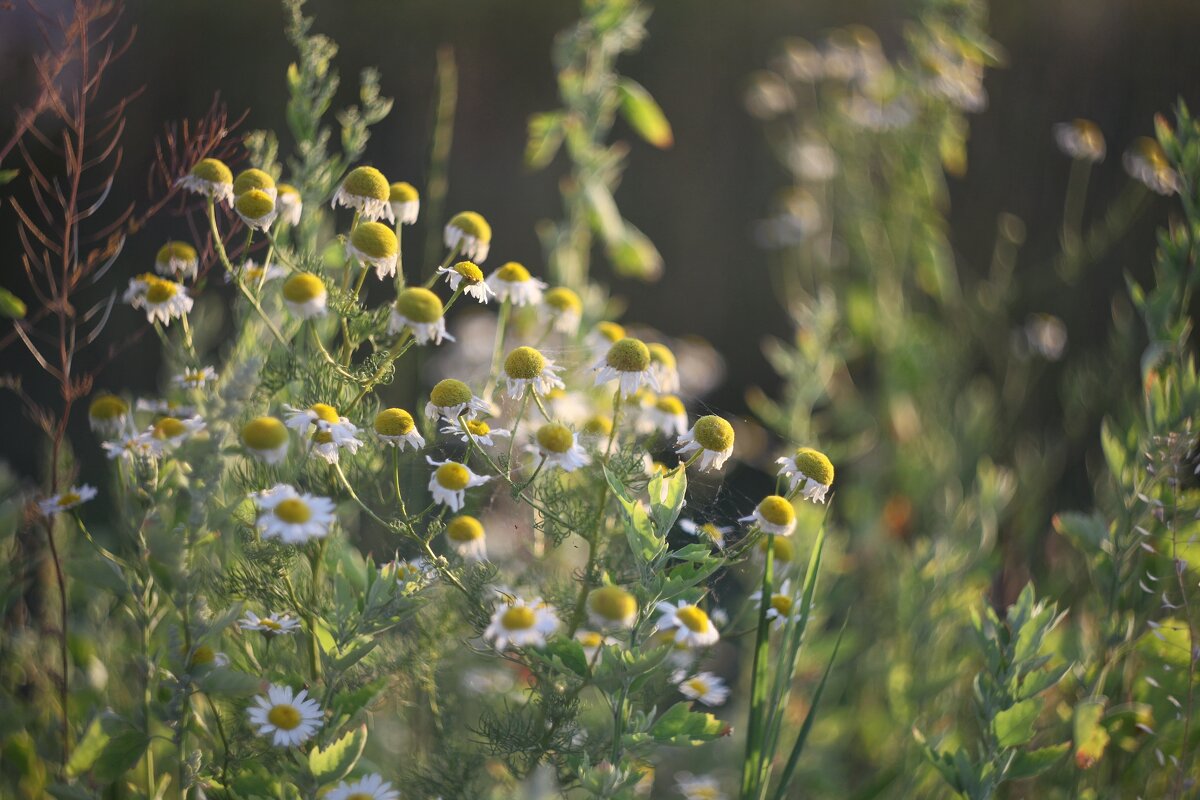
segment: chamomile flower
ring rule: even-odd
[[[503,367],[509,398],[520,399],[530,389],[540,396],[544,396],[554,389],[565,389],[562,379],[556,373],[562,370],[551,360],[546,359],[539,350],[528,346],[521,346],[512,350],[505,359]]]
[[[430,290],[419,287],[408,287],[401,291],[391,309],[389,328],[389,333],[397,333],[406,328],[410,330],[418,345],[423,345],[432,341],[435,345],[440,345],[444,339],[455,341],[454,337],[447,333],[445,324],[443,303],[439,297]]]
[[[545,292],[543,296],[539,312],[544,322],[549,322],[554,330],[570,335],[577,333],[582,319],[583,307],[581,299],[577,293],[566,287],[556,287]]]
[[[406,588],[415,588],[421,586],[433,577],[435,573],[429,562],[423,558],[405,560],[398,558],[381,566],[380,571],[381,577],[394,580]]]
[[[579,642],[583,650],[586,660],[590,663],[595,659],[601,647],[614,645],[618,643],[617,640],[612,637],[596,631],[580,630],[575,633],[575,640]]]
[[[390,201],[390,187],[388,181],[380,171],[372,167],[360,166],[350,171],[344,179],[335,193],[331,204],[333,208],[342,207],[355,209],[363,220],[373,221],[383,218],[394,224],[395,218]]]
[[[310,319],[326,314],[327,290],[321,278],[311,272],[296,272],[287,278],[282,287],[284,304],[293,315],[302,319]]]
[[[408,446],[415,450],[419,450],[425,446],[425,440],[417,429],[414,419],[408,411],[398,408],[387,408],[378,413],[374,421],[374,430],[378,438],[387,445],[395,447],[402,451]]]
[[[437,273],[446,276],[447,283],[452,291],[457,291],[461,283],[467,285],[463,292],[483,304],[487,304],[490,298],[494,297],[495,293],[484,278],[482,271],[476,264],[470,261],[461,261],[451,266],[438,268]]]
[[[710,776],[695,776],[687,772],[683,772],[676,775],[676,788],[684,796],[685,800],[727,800],[727,796],[721,791],[718,780]]]
[[[704,610],[681,599],[676,605],[666,602],[659,602],[657,609],[661,615],[657,621],[657,627],[664,631],[674,629],[674,642],[691,647],[708,646],[716,643],[720,637],[719,633],[712,621]]]
[[[272,613],[267,617],[260,617],[251,611],[247,611],[245,617],[238,622],[240,628],[244,631],[257,631],[269,636],[296,634],[300,627],[299,620],[286,614]]]
[[[216,380],[217,374],[214,368],[209,366],[194,368],[188,368],[172,379],[175,384],[184,389],[201,390],[209,383]]]
[[[265,268],[252,259],[247,259],[239,266],[235,267],[237,274],[246,285],[256,288],[260,283],[264,283],[278,279],[287,275],[287,270],[276,264],[271,264]],[[225,277],[225,283],[233,283],[235,279],[232,273],[226,272]]]
[[[688,419],[686,410],[681,400],[673,395],[660,395],[654,399],[652,404],[643,410],[642,415],[648,425],[651,429],[660,431],[667,436],[681,436],[686,433],[688,426]]]
[[[396,274],[399,249],[398,239],[392,228],[379,222],[368,221],[359,223],[350,234],[345,245],[347,255],[359,261],[364,267],[373,267],[379,280]]]
[[[834,479],[834,467],[826,455],[812,448],[800,448],[790,457],[781,457],[776,462],[780,464],[779,475],[789,477],[789,492],[795,492],[799,489],[804,497],[815,502],[823,503]]]
[[[290,184],[280,183],[277,188],[278,192],[276,200],[280,220],[292,226],[298,225],[301,219],[303,207],[302,197],[297,189]]]
[[[435,503],[446,505],[451,510],[456,512],[462,509],[465,502],[465,490],[485,484],[490,480],[489,476],[476,475],[464,464],[453,461],[437,461],[427,456],[426,461],[435,468],[427,485]]]
[[[343,781],[325,795],[325,800],[399,800],[400,796],[399,792],[391,788],[391,784],[383,779],[381,775],[373,773],[353,782]]]
[[[236,199],[251,191],[262,191],[273,200],[278,196],[278,190],[275,182],[271,175],[260,169],[250,168],[239,173],[233,180],[233,192]]]
[[[149,430],[154,437],[162,442],[166,449],[172,449],[179,446],[190,437],[203,431],[206,427],[205,421],[197,416],[182,419],[171,416],[164,416],[156,420]]]
[[[389,203],[396,221],[403,225],[414,225],[418,219],[420,207],[420,199],[418,191],[408,182],[395,182],[390,185],[389,192]]]
[[[626,337],[626,329],[618,323],[607,321],[600,321],[584,336],[584,342],[597,358],[604,356],[614,344]]]
[[[331,405],[318,402],[307,408],[302,408],[285,405],[287,413],[286,426],[303,435],[307,435],[311,426],[321,430],[343,421],[348,421]]]
[[[444,245],[453,251],[456,247],[459,254],[465,258],[478,263],[485,261],[489,252],[492,233],[490,225],[483,216],[473,211],[463,211],[451,218],[444,230]]]
[[[229,168],[220,160],[213,158],[205,158],[194,165],[189,174],[179,179],[176,184],[188,191],[210,197],[216,202],[231,203],[234,199],[233,176]]]
[[[642,386],[647,386],[655,391],[659,390],[657,378],[650,369],[650,355],[647,346],[639,339],[626,337],[613,344],[608,350],[604,358],[597,362],[594,368],[597,372],[594,385],[600,386],[614,380],[619,381],[619,389],[622,394],[628,396],[637,392]]]
[[[259,513],[256,526],[263,539],[278,539],[287,544],[302,545],[314,539],[324,538],[335,520],[335,504],[328,498],[301,493],[288,484],[279,484],[268,490],[253,493],[249,496],[255,502]]]
[[[742,517],[740,521],[753,523],[764,532],[778,536],[789,536],[793,533],[796,523],[795,510],[791,502],[785,498],[777,495],[769,495],[760,502],[750,516]]]
[[[253,230],[268,230],[278,215],[274,198],[265,191],[258,189],[252,189],[244,193],[237,195],[234,204],[235,211],[245,224]]]
[[[761,538],[758,545],[758,552],[764,556],[766,552],[769,538],[773,541],[773,561],[787,568],[795,561],[795,546],[791,537],[776,536]]]
[[[479,419],[464,419],[460,420],[461,424],[449,424],[442,427],[441,432],[456,436],[465,443],[469,443],[473,440],[481,445],[489,447],[494,446],[495,442],[494,438],[510,438],[511,432],[506,429],[492,428],[486,421]]]
[[[116,435],[126,428],[129,418],[130,407],[127,401],[110,393],[101,393],[94,398],[89,405],[88,412],[89,423],[92,430],[103,435]]]
[[[619,586],[609,585],[593,589],[588,595],[586,603],[589,618],[594,626],[601,629],[620,628],[631,628],[637,618],[638,606],[636,598],[629,592]]]
[[[338,422],[326,424],[323,420],[318,426],[318,430],[314,432],[311,439],[310,452],[330,464],[335,464],[339,462],[339,450],[344,449],[348,450],[351,454],[356,453],[363,443],[357,436],[359,429],[343,417]]]
[[[580,430],[581,437],[593,442],[606,439],[611,435],[613,428],[613,420],[610,416],[603,414],[592,414],[585,419]]]
[[[198,644],[192,648],[191,653],[183,652],[183,656],[188,668],[194,672],[200,672],[207,671],[215,667],[226,667],[230,662],[228,656],[224,653],[215,651],[209,644]]]
[[[793,598],[789,580],[785,580],[779,587],[772,592],[766,614],[767,618],[775,629],[782,628],[792,617],[795,610]],[[753,593],[750,597],[761,610],[763,594],[761,590]]]
[[[260,416],[247,422],[240,430],[240,439],[247,452],[256,458],[268,464],[278,464],[286,458],[290,441],[287,428],[280,420],[270,416]]]
[[[678,392],[680,387],[680,379],[677,362],[674,354],[669,348],[660,343],[650,343],[646,345],[649,351],[651,363],[650,368],[657,378],[659,386],[659,391],[670,393]]]
[[[1123,156],[1123,166],[1130,175],[1158,194],[1169,195],[1178,192],[1180,184],[1179,177],[1170,164],[1164,151],[1157,141],[1148,137],[1139,137]]]
[[[591,458],[583,447],[578,443],[578,435],[561,423],[546,423],[538,429],[533,443],[527,446],[528,451],[538,456],[549,467],[557,467],[566,472],[572,472],[591,463]]]
[[[490,405],[484,400],[474,395],[469,387],[461,381],[454,379],[444,379],[436,384],[430,392],[430,399],[425,407],[425,413],[428,418],[435,420],[440,417],[454,424],[463,413],[472,419],[480,413],[490,412]]]
[[[136,459],[147,460],[159,457],[163,451],[163,443],[148,432],[125,435],[117,440],[104,442],[102,446],[110,460],[124,459],[132,462]]]
[[[1106,152],[1106,145],[1102,132],[1094,122],[1084,119],[1076,119],[1069,122],[1059,123],[1053,126],[1053,133],[1056,144],[1062,152],[1074,159],[1098,163],[1104,160]]]
[[[725,703],[729,694],[729,689],[722,679],[710,672],[701,672],[678,681],[678,688],[681,694],[688,698],[699,702],[711,707],[719,706]]]
[[[707,541],[722,550],[726,544],[726,538],[729,533],[733,532],[734,528],[718,526],[711,522],[697,523],[690,519],[683,518],[679,520],[679,526],[687,534],[703,541]]]
[[[682,457],[689,457],[695,453],[700,453],[699,468],[703,471],[714,469],[721,469],[733,452],[735,433],[729,422],[718,416],[708,415],[698,419],[691,429],[677,438],[676,453]]]
[[[447,544],[462,558],[473,561],[482,561],[487,559],[485,530],[481,522],[473,516],[463,514],[452,518],[446,523],[445,534]]]
[[[524,266],[516,262],[507,262],[491,274],[487,279],[488,284],[501,302],[508,300],[516,307],[535,305],[541,302],[544,290],[548,285],[534,278]]]
[[[131,280],[130,285],[125,294],[126,301],[135,308],[140,308],[144,310],[150,323],[160,322],[168,327],[172,319],[180,317],[191,311],[194,302],[182,284],[147,273]]]
[[[272,684],[268,689],[266,696],[257,696],[248,710],[249,721],[259,736],[270,737],[276,747],[289,747],[296,746],[311,738],[323,724],[323,712],[315,700],[308,698],[306,689],[294,694],[291,687]]]
[[[155,263],[155,271],[161,275],[180,280],[186,277],[194,280],[197,276],[199,264],[199,257],[194,247],[184,242],[174,241],[168,241],[157,253]]]
[[[140,398],[136,402],[135,407],[137,411],[147,412],[159,415],[172,416],[180,418],[194,416],[196,411],[194,406],[182,404],[172,399],[162,399]]]
[[[485,640],[490,641],[499,651],[510,647],[544,646],[548,637],[558,629],[560,622],[553,610],[538,598],[528,602],[518,597],[498,605],[483,636]]]
[[[72,509],[94,498],[97,494],[96,488],[86,484],[73,486],[66,490],[39,502],[38,505],[41,512],[47,516],[52,516],[58,513]]]

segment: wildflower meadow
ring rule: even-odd
[[[1061,166],[1066,185],[1054,220],[1000,212],[985,239],[955,229],[954,188],[981,156],[970,127],[993,108],[989,77],[1010,63],[981,0],[913,0],[881,35],[854,20],[811,34],[775,29],[732,95],[698,92],[705,119],[740,118],[755,134],[752,223],[732,232],[682,221],[689,243],[736,237],[740,260],[700,266],[678,256],[670,224],[698,203],[667,180],[667,206],[647,214],[630,182],[691,141],[713,162],[748,163],[712,126],[679,126],[638,64],[656,45],[657,9],[637,0],[581,0],[555,9],[564,24],[532,54],[551,104],[528,105],[527,87],[496,79],[491,90],[524,124],[461,137],[479,97],[471,52],[435,42],[421,66],[430,103],[413,102],[375,62],[388,40],[367,3],[268,2],[285,62],[211,38],[217,10],[183,3],[207,49],[266,87],[261,108],[234,105],[201,64],[161,71],[139,64],[139,19],[153,26],[161,8],[115,0],[41,0],[0,7],[39,36],[10,82],[25,88],[0,126],[2,431],[0,486],[0,797],[294,800],[953,798],[1187,798],[1199,796],[1200,430],[1193,318],[1200,238],[1200,123],[1189,110],[1189,75],[1127,141],[1070,111],[1031,138]],[[487,173],[456,168],[462,148],[483,140],[546,190],[487,189]],[[188,80],[214,98],[181,120],[135,111],[157,84]],[[333,14],[354,21],[357,44],[339,49],[325,22]],[[444,9],[456,26],[480,25],[478,15]],[[705,276],[727,275],[728,298]]]

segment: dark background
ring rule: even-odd
[[[833,27],[857,22],[875,28],[890,53],[896,52],[911,4],[878,0],[726,2],[657,2],[644,48],[619,64],[656,96],[673,125],[677,144],[666,153],[635,143],[618,201],[626,215],[651,237],[665,257],[666,275],[652,286],[612,279],[613,290],[631,301],[627,319],[651,322],[669,335],[696,333],[713,342],[728,360],[727,380],[710,400],[730,412],[744,412],[743,391],[752,384],[774,390],[779,381],[759,352],[763,335],[788,336],[789,322],[768,289],[767,257],[752,244],[749,231],[784,178],[765,150],[760,125],[743,111],[741,99],[748,73],[765,65],[782,35],[818,38]],[[1200,3],[1183,0],[1024,0],[992,4],[991,32],[1007,52],[1007,66],[987,73],[989,108],[972,119],[968,176],[952,182],[952,238],[963,274],[974,274],[988,265],[998,213],[1015,212],[1029,227],[1020,268],[1042,270],[1054,254],[1069,163],[1052,145],[1051,124],[1080,115],[1098,122],[1109,142],[1109,158],[1092,177],[1092,211],[1124,184],[1119,154],[1135,136],[1152,134],[1152,115],[1168,111],[1178,96],[1193,102],[1200,87]],[[323,0],[309,3],[318,30],[337,40],[343,84],[335,109],[355,101],[358,70],[371,64],[382,69],[384,94],[396,99],[393,113],[375,129],[366,157],[392,178],[423,186],[431,121],[435,49],[444,42],[456,48],[460,84],[447,211],[470,208],[483,212],[496,231],[489,264],[515,258],[537,269],[543,259],[532,227],[541,218],[558,216],[559,160],[544,172],[528,173],[521,165],[527,115],[558,105],[549,53],[553,34],[573,23],[578,7],[565,0],[490,2]],[[268,126],[283,131],[284,71],[294,55],[283,34],[283,9],[268,0],[136,0],[128,4],[126,21],[138,27],[136,42],[113,72],[112,93],[147,87],[129,114],[125,166],[112,203],[140,199],[151,142],[164,121],[201,115],[218,89],[232,111],[250,110],[244,130]],[[1073,350],[1105,345],[1110,299],[1122,291],[1122,271],[1146,274],[1152,257],[1153,229],[1165,219],[1168,203],[1159,199],[1116,251],[1067,297],[1025,292],[1014,319],[1045,310],[1065,318]],[[29,100],[32,84],[31,55],[40,46],[28,12],[19,2],[15,10],[0,14],[0,109]],[[100,386],[152,394],[158,382],[153,337],[148,337],[99,377]],[[19,404],[8,394],[0,396],[4,456],[24,475],[35,472],[40,434],[18,421]],[[160,241],[186,231],[164,217],[148,234],[130,243],[110,277],[114,287],[149,267]],[[0,284],[25,297],[12,210],[0,209]],[[34,392],[42,391],[32,362],[18,345],[0,352],[0,372],[21,372]],[[108,336],[133,331],[142,315],[119,307]],[[1060,404],[1051,389],[1046,400],[1049,417]],[[12,117],[0,122],[0,136],[8,133]],[[1117,378],[1134,388],[1134,374]]]

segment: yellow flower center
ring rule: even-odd
[[[166,302],[176,295],[178,289],[177,284],[171,281],[154,280],[149,283],[145,297],[151,303],[157,304]]]
[[[770,524],[784,526],[792,524],[795,519],[795,512],[791,503],[786,499],[777,495],[772,495],[763,499],[758,506],[759,515]]]
[[[89,415],[94,419],[106,421],[118,418],[126,414],[129,408],[128,404],[121,398],[111,394],[102,394],[93,400],[89,407]]]
[[[705,523],[701,526],[700,531],[702,535],[711,541],[720,544],[724,542],[724,533],[717,526],[711,523]]]
[[[709,415],[699,418],[694,427],[694,438],[705,450],[723,452],[733,448],[735,436],[734,431],[729,422],[722,418],[714,415]]]
[[[269,618],[259,619],[260,626],[272,631],[277,631],[282,629],[281,623]]]
[[[793,460],[800,472],[806,477],[825,486],[830,486],[834,479],[834,467],[826,455],[812,448],[799,448],[793,456]]]
[[[794,558],[794,546],[790,537],[774,537],[774,560],[784,563],[790,563]],[[765,553],[767,545],[767,539],[765,538],[759,541],[759,550]]]
[[[269,174],[260,169],[252,168],[241,172],[232,183],[235,196],[240,196],[252,190],[263,190],[275,188],[275,181]]]
[[[474,263],[470,261],[460,261],[453,266],[454,271],[460,275],[465,283],[469,285],[476,285],[483,281],[484,277],[481,269]]]
[[[278,503],[274,509],[275,516],[285,522],[291,524],[302,524],[310,520],[312,515],[309,506],[302,500],[298,498],[288,498]]]
[[[784,617],[790,615],[793,603],[790,596],[779,594],[774,594],[771,599],[771,607],[780,615]]]
[[[506,630],[527,630],[533,627],[535,622],[536,617],[534,611],[530,608],[526,606],[513,606],[504,612],[501,618],[501,623]]]
[[[324,403],[315,403],[309,409],[317,415],[317,418],[328,423],[336,423],[340,421],[340,416],[337,410],[333,407]]]
[[[685,407],[678,397],[671,395],[664,395],[658,397],[655,402],[656,409],[661,412],[672,415],[679,415],[685,413]]]
[[[156,262],[163,265],[167,264],[173,259],[185,261],[193,261],[197,259],[197,254],[195,249],[190,245],[183,242],[169,241],[159,250],[156,256]]]
[[[275,204],[274,200],[267,192],[257,189],[252,189],[242,194],[238,195],[235,204],[236,209],[241,216],[251,220],[256,220],[267,216],[274,210]]]
[[[695,633],[702,633],[707,631],[710,626],[709,616],[701,609],[693,605],[689,605],[678,609],[675,614],[678,621],[683,624],[686,628]]]
[[[491,241],[492,234],[491,227],[482,215],[472,211],[465,211],[457,214],[449,221],[448,226],[459,230],[465,235],[486,243]]]
[[[453,379],[446,379],[437,383],[431,391],[430,398],[433,405],[443,408],[447,408],[469,403],[473,396],[469,387],[461,381]]]
[[[585,434],[606,436],[611,432],[613,425],[611,418],[604,415],[594,415],[587,420],[584,424],[582,430]]]
[[[461,515],[452,519],[447,523],[446,534],[452,541],[465,543],[482,539],[485,534],[484,529],[480,521],[473,516]]]
[[[470,480],[470,472],[464,465],[454,462],[449,462],[438,467],[435,474],[438,484],[446,489],[453,491],[459,491],[466,488]]]
[[[390,258],[398,253],[398,240],[392,228],[379,222],[373,221],[359,223],[350,236],[350,241],[354,248],[369,258],[376,259]]]
[[[498,269],[495,276],[500,280],[511,283],[521,283],[531,280],[531,275],[525,266],[517,262],[507,262]]]
[[[163,417],[155,424],[153,433],[156,438],[161,439],[172,439],[183,435],[187,432],[187,428],[182,421],[173,417]]]
[[[80,503],[82,498],[79,494],[71,491],[61,493],[58,503],[59,507],[68,507]]]
[[[264,451],[273,450],[283,445],[288,439],[287,428],[275,417],[263,416],[251,420],[241,428],[241,438],[244,444],[251,449]]]
[[[560,313],[573,312],[578,314],[582,312],[582,303],[577,293],[567,287],[556,287],[546,292],[543,299],[546,304]]]
[[[328,444],[333,442],[333,435],[328,431],[321,431],[319,430],[313,434],[313,441],[318,444]]]
[[[602,321],[597,324],[594,330],[601,337],[611,343],[615,343],[625,337],[626,333],[624,327],[614,322]]]
[[[225,184],[231,184],[233,180],[232,172],[222,161],[212,158],[206,158],[197,163],[192,169],[190,174],[194,177],[210,183]]]
[[[413,431],[415,423],[410,413],[400,408],[388,408],[380,412],[376,417],[374,423],[375,431],[382,436],[401,436],[406,435]]]
[[[301,715],[298,709],[293,706],[285,704],[281,704],[273,707],[268,713],[267,718],[269,722],[277,728],[283,730],[292,730],[298,727],[301,722]]]
[[[542,372],[546,364],[545,359],[541,353],[533,347],[522,346],[516,348],[510,352],[505,361],[504,366],[506,374],[510,379],[529,380],[538,377]]]
[[[388,181],[379,170],[368,166],[361,166],[354,169],[347,175],[342,184],[342,189],[348,194],[352,196],[383,201],[389,200],[391,191]]]
[[[409,182],[397,182],[391,184],[389,191],[389,201],[395,203],[406,203],[419,200],[419,195],[416,189]]]
[[[412,322],[427,324],[435,322],[441,318],[443,313],[443,304],[439,297],[430,290],[418,287],[411,287],[403,290],[395,302],[395,308],[398,314]]]
[[[465,420],[466,429],[474,436],[485,436],[489,434],[491,430],[487,422],[480,420]]]
[[[282,289],[283,296],[287,301],[297,304],[303,304],[325,296],[326,290],[323,281],[316,275],[306,272],[292,274],[285,282]]]
[[[646,346],[650,352],[651,362],[660,364],[669,369],[676,369],[677,363],[674,354],[665,345],[658,343],[651,343]]]
[[[646,370],[650,363],[650,355],[647,346],[639,339],[627,337],[620,340],[613,344],[609,350],[606,359],[608,366],[620,372],[640,372]]]
[[[538,444],[542,449],[557,454],[567,453],[574,444],[574,436],[570,429],[560,423],[549,423],[538,429],[536,436]]]
[[[610,622],[623,622],[637,613],[637,602],[633,595],[627,591],[617,586],[606,586],[593,590],[588,597],[588,608],[598,616]]]
[[[588,648],[595,648],[600,647],[603,643],[603,636],[597,632],[583,632],[579,635],[578,640],[583,647]]]
[[[190,666],[199,666],[208,665],[214,663],[216,658],[216,653],[209,645],[199,645],[193,652],[190,661]]]
[[[698,695],[702,696],[710,691],[710,686],[703,678],[697,677],[689,678],[685,683],[686,686]]]

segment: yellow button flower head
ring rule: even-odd
[[[795,547],[791,537],[785,537],[777,536],[773,538],[774,545],[773,550],[773,558],[775,562],[785,565],[789,565],[795,560]],[[758,550],[760,553],[765,554],[767,549],[768,538],[764,537],[759,541]]]
[[[774,628],[782,628],[793,616],[794,611],[799,610],[793,599],[790,581],[786,580],[772,593],[766,613],[767,619],[771,621]],[[761,608],[763,595],[761,590],[751,595],[751,599]]]
[[[440,417],[449,422],[457,424],[458,418],[465,413],[471,419],[481,413],[488,413],[491,409],[490,404],[473,394],[469,386],[463,382],[455,379],[444,379],[436,384],[431,391],[430,399],[425,408],[425,416],[435,420]]]
[[[443,313],[444,309],[441,299],[430,290],[419,287],[408,287],[401,291],[391,310],[388,332],[397,333],[406,328],[412,332],[414,338],[419,346],[431,342],[439,346],[444,339],[455,341],[454,337],[447,333]]]
[[[385,443],[402,451],[406,445],[416,450],[424,447],[425,441],[416,427],[415,421],[409,412],[400,408],[388,408],[379,412],[374,421],[374,430],[378,438]]]
[[[327,293],[325,285],[321,278],[311,272],[297,272],[288,277],[283,285],[282,292],[284,304],[292,314],[302,319],[308,319],[321,316],[326,313]]]
[[[634,394],[645,385],[655,391],[659,390],[657,379],[650,369],[651,361],[649,351],[645,343],[636,338],[626,337],[613,344],[602,359],[593,368],[597,370],[595,385],[599,386],[614,380],[619,381],[620,392],[627,397]]]
[[[273,178],[263,170],[255,168],[250,168],[239,173],[233,181],[233,191],[236,198],[252,190],[259,190],[265,192],[274,200],[279,193]]]
[[[214,158],[206,158],[195,164],[189,173],[178,180],[175,184],[191,192],[211,197],[215,202],[233,203],[234,195],[232,171],[221,161]]]
[[[1179,177],[1172,167],[1164,151],[1156,140],[1146,137],[1139,137],[1123,156],[1123,166],[1130,175],[1158,194],[1167,195],[1178,193],[1180,184]]]
[[[727,700],[730,691],[722,679],[710,672],[700,672],[679,682],[678,687],[681,694],[690,699],[698,701],[711,707],[720,706]]]
[[[571,472],[591,463],[591,458],[579,443],[577,434],[562,424],[550,422],[541,426],[536,433],[534,443],[527,446],[528,451],[544,461],[546,466],[559,468],[567,472]]]
[[[346,244],[347,255],[357,260],[365,266],[374,267],[378,278],[383,279],[396,274],[399,249],[397,236],[391,228],[379,222],[369,221],[359,223],[351,233]]]
[[[389,202],[396,221],[404,225],[414,225],[419,215],[420,203],[419,192],[408,182],[397,182],[390,185]]]
[[[578,331],[582,319],[583,307],[582,302],[577,293],[566,287],[556,287],[544,293],[539,311],[543,321],[551,324],[554,330],[570,335],[575,335]]]
[[[795,510],[791,502],[786,498],[776,495],[768,495],[757,505],[752,515],[740,519],[744,522],[751,522],[765,532],[779,536],[789,536],[793,533],[796,523]]]
[[[609,585],[594,589],[588,594],[587,603],[588,614],[593,625],[602,629],[616,627],[631,628],[637,617],[638,605],[635,597],[629,592],[618,586]]]
[[[446,524],[445,534],[448,545],[461,557],[467,560],[478,561],[487,560],[485,531],[481,522],[473,516],[463,514],[452,518]]]
[[[188,277],[194,280],[197,276],[199,261],[197,251],[190,244],[176,241],[169,241],[158,251],[155,262],[155,270],[161,275],[178,280]]]
[[[237,195],[234,204],[235,211],[247,226],[256,230],[268,230],[278,214],[274,197],[265,191],[258,189],[251,189],[241,194]]]
[[[510,647],[544,646],[548,637],[558,629],[560,622],[552,609],[538,598],[528,602],[519,598],[515,598],[510,601],[498,604],[488,627],[484,633],[484,638],[500,650]]]
[[[697,606],[681,599],[676,605],[666,602],[659,602],[657,609],[661,615],[657,621],[657,627],[664,631],[674,629],[674,642],[689,647],[709,646],[716,643],[720,638],[719,633],[706,612]]]
[[[1073,159],[1098,163],[1104,160],[1106,153],[1106,144],[1102,133],[1095,123],[1085,119],[1075,119],[1069,122],[1057,123],[1053,128],[1054,138],[1060,150]]]
[[[716,415],[708,415],[698,419],[691,429],[677,439],[677,453],[682,457],[688,457],[697,452],[701,453],[698,467],[703,471],[722,468],[725,462],[732,454],[735,436],[734,431],[729,422]]]
[[[193,306],[193,301],[184,286],[174,281],[162,278],[149,273],[132,278],[124,296],[125,301],[135,308],[140,308],[144,310],[150,323],[160,322],[168,327],[172,319],[180,317],[189,312]]]
[[[477,475],[462,463],[451,461],[437,461],[427,456],[426,461],[435,468],[431,476],[428,487],[435,503],[446,505],[454,512],[461,510],[465,502],[465,490],[488,483],[491,477]]]
[[[794,492],[800,489],[804,497],[823,504],[834,479],[834,467],[826,455],[812,448],[800,448],[790,457],[782,457],[776,461],[780,465],[779,474],[788,477],[790,482],[789,492]]]
[[[165,447],[170,448],[176,447],[184,442],[188,438],[203,431],[207,426],[199,416],[194,416],[184,419],[168,416],[163,416],[158,419],[151,428],[152,435],[164,443]]]
[[[356,209],[362,219],[371,221],[386,218],[389,223],[395,224],[395,218],[390,202],[390,187],[388,181],[379,170],[368,166],[360,166],[350,171],[340,185],[333,198],[332,205],[335,210],[338,206]]]
[[[260,617],[252,611],[247,611],[245,617],[237,622],[242,631],[259,631],[269,638],[281,635],[289,635],[298,632],[300,627],[299,620],[286,614],[272,613],[267,617]]]
[[[684,405],[680,399],[673,395],[660,395],[654,399],[651,405],[642,412],[647,428],[660,431],[668,437],[672,436],[679,437],[686,433],[688,426],[688,416]]]
[[[289,435],[286,427],[280,420],[270,416],[262,416],[250,420],[241,428],[240,435],[241,441],[247,452],[256,458],[270,464],[278,464],[286,457],[289,445]]]
[[[92,430],[103,435],[115,435],[124,430],[129,418],[129,404],[123,399],[110,393],[101,393],[94,398],[90,404],[88,409],[89,422]]]
[[[485,261],[489,253],[492,236],[491,226],[482,215],[473,211],[464,211],[453,216],[444,228],[444,245],[453,251],[456,247],[460,256],[478,263]]]
[[[547,287],[545,283],[532,277],[525,265],[511,261],[506,263],[492,273],[486,280],[500,301],[508,301],[518,307],[537,304],[541,302],[543,290]]]
[[[530,390],[541,396],[545,396],[555,389],[564,389],[565,385],[557,373],[563,370],[534,347],[521,346],[512,350],[505,359],[503,367],[509,398],[520,399]]]
[[[680,380],[676,358],[668,347],[660,343],[648,343],[647,347],[650,353],[651,363],[651,369],[659,383],[659,391],[670,393],[677,393],[680,388]]]
[[[302,197],[296,187],[286,183],[280,183],[277,187],[278,194],[276,200],[281,221],[293,226],[298,225],[301,218],[303,207]]]
[[[445,276],[452,291],[458,291],[460,284],[465,284],[464,293],[474,298],[482,304],[487,304],[490,298],[494,297],[495,293],[485,280],[481,270],[473,261],[459,261],[452,266],[438,268],[437,273]]]

